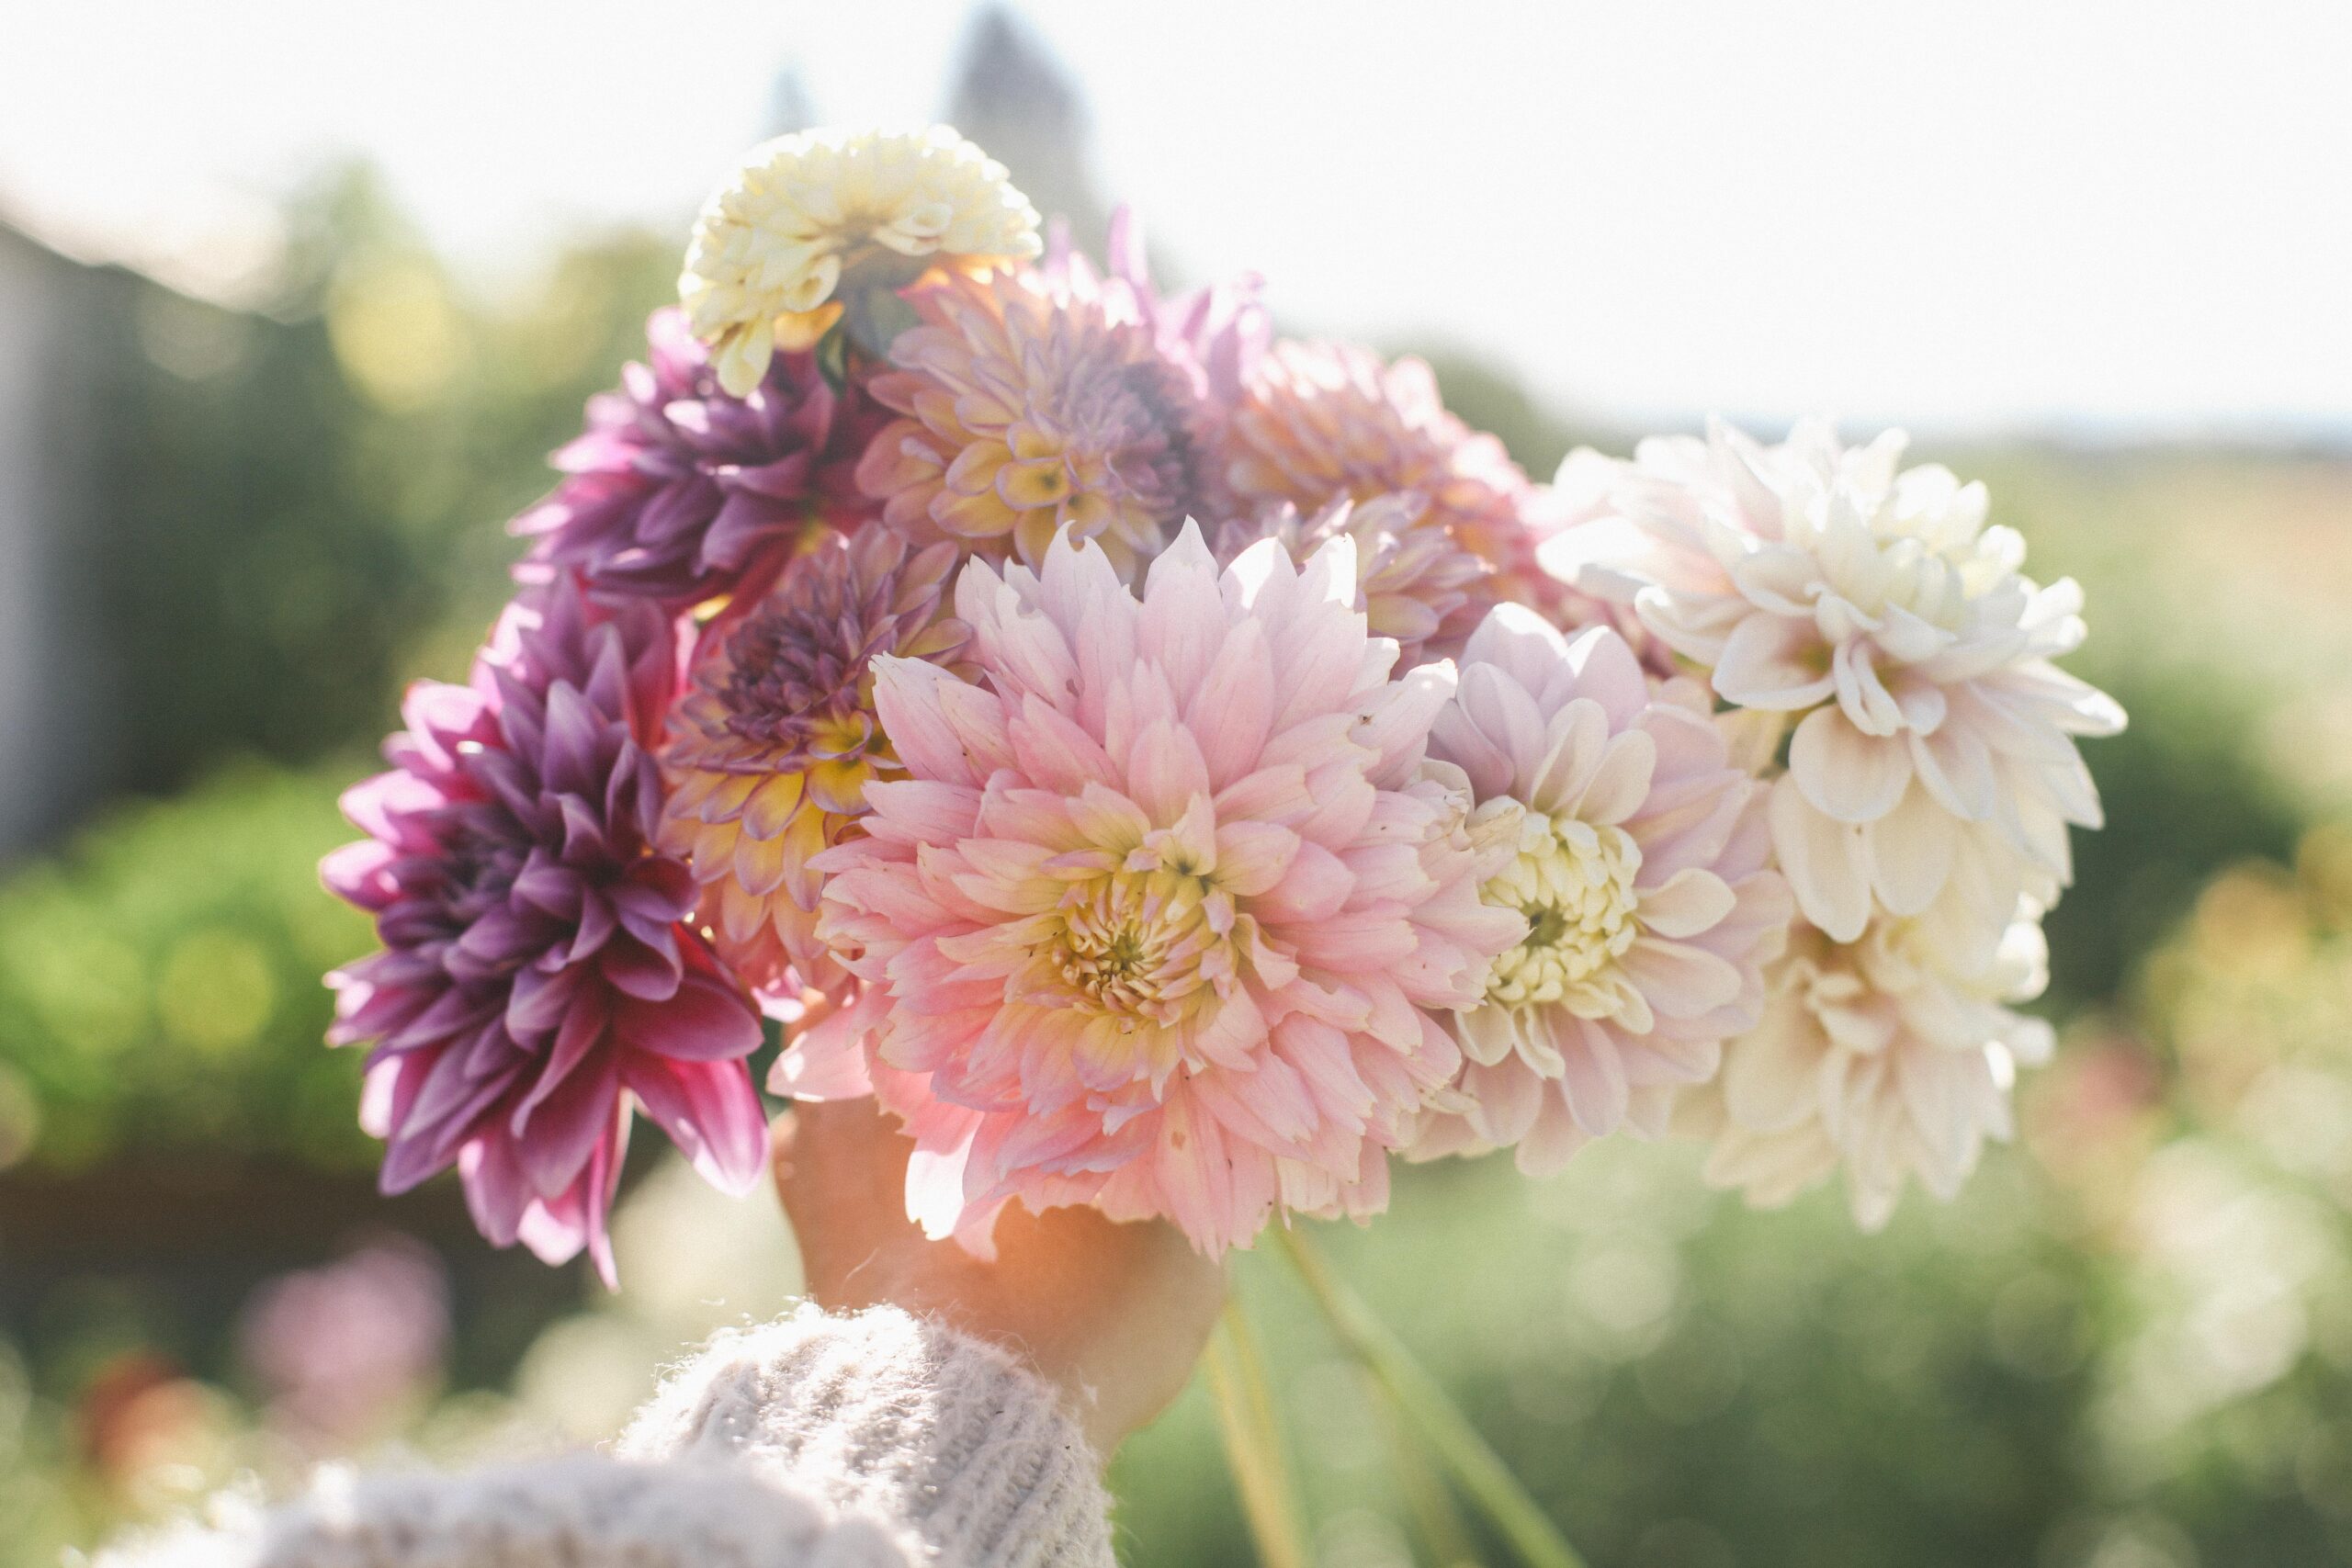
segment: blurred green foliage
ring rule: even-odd
[[[381,731],[393,682],[440,651],[425,639],[486,616],[496,604],[509,548],[497,525],[548,485],[542,455],[576,431],[582,400],[640,347],[642,316],[669,286],[670,245],[626,233],[570,254],[518,302],[469,299],[389,206],[372,175],[355,167],[327,177],[292,206],[287,254],[262,310],[232,312],[123,273],[100,276],[113,296],[94,314],[98,334],[82,348],[96,373],[82,437],[96,449],[75,529],[77,571],[109,716],[107,779],[134,792],[179,788],[221,760],[245,753],[300,763]]]
[[[248,764],[226,769],[174,802],[128,802],[95,824],[62,852],[19,868],[0,888],[0,1083],[17,1118],[0,1109],[0,1151],[71,1170],[105,1159],[200,1151],[215,1158],[287,1157],[345,1168],[369,1162],[371,1145],[356,1128],[356,1053],[328,1053],[319,1044],[333,1008],[320,976],[368,947],[365,917],[322,896],[314,872],[318,857],[352,834],[334,808],[334,773],[288,773]]]

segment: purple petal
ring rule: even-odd
[[[757,1185],[766,1167],[767,1137],[763,1105],[741,1061],[683,1061],[633,1052],[623,1066],[623,1081],[650,1117],[689,1157],[697,1172],[718,1189],[740,1197]]]
[[[667,1001],[650,1002],[621,998],[614,1011],[614,1029],[625,1043],[638,1050],[685,1061],[735,1060],[758,1048],[763,1037],[757,1011],[741,991],[698,969],[685,974],[673,994]]]
[[[507,1123],[518,1163],[535,1192],[544,1199],[554,1197],[571,1185],[584,1168],[598,1141],[609,1134],[619,1089],[617,1065],[610,1055],[602,1054],[571,1075],[541,1101],[519,1106]]]
[[[673,928],[664,928],[650,943],[627,932],[617,933],[603,949],[597,960],[598,970],[615,988],[643,1002],[664,1003],[677,992],[684,967]]]

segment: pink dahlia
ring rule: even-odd
[[[977,554],[1037,564],[1058,531],[1099,544],[1125,574],[1159,551],[1168,528],[1198,508],[1195,435],[1200,402],[1189,374],[1164,357],[1125,297],[1116,301],[1069,274],[1060,284],[1031,270],[980,278],[955,276],[909,294],[922,321],[899,335],[890,354],[897,369],[874,378],[872,396],[902,416],[875,436],[856,471],[866,494],[886,502],[885,518],[911,539],[951,539]]]
[[[1736,765],[1696,684],[1679,682],[1655,692],[1630,648],[1612,629],[1596,626],[1569,640],[1532,610],[1511,604],[1496,608],[1467,641],[1457,694],[1432,724],[1430,756],[1463,769],[1476,801],[1470,833],[1490,853],[1482,897],[1522,919],[1523,938],[1496,964],[1483,998],[1451,1019],[1464,1055],[1461,1112],[1433,1114],[1413,1150],[1418,1157],[1516,1144],[1522,1169],[1551,1170],[1586,1142],[1626,1123],[1645,1135],[1662,1135],[1676,1089],[1713,1077],[1725,1039],[1754,1027],[1765,1003],[1761,966],[1781,950],[1794,908],[1783,881],[1767,868],[1770,846],[1760,786]]]
[[[758,1180],[765,1151],[763,1109],[742,1061],[761,1042],[759,1019],[740,984],[689,926],[696,888],[684,863],[652,850],[662,798],[651,751],[674,675],[670,622],[649,604],[598,608],[567,579],[517,599],[465,686],[417,682],[403,705],[408,728],[386,743],[392,769],[347,791],[344,809],[370,837],[330,854],[321,867],[329,888],[372,914],[385,949],[331,976],[338,998],[332,1043],[372,1042],[362,1123],[388,1144],[381,1185],[396,1193],[456,1163],[478,1226],[500,1247],[520,1240],[551,1263],[588,1248],[608,1283],[615,1270],[604,1224],[626,1145],[632,1099],[673,1138],[714,1184],[741,1192]]]
[[[1421,776],[1423,737],[1453,679],[1442,664],[1391,682],[1394,645],[1370,636],[1355,601],[1353,543],[1334,539],[1300,570],[1270,540],[1220,572],[1194,525],[1151,566],[1138,603],[1101,548],[1051,548],[1042,570],[968,565],[956,592],[980,678],[971,682],[921,660],[877,660],[876,706],[910,777],[869,787],[866,836],[826,853],[822,930],[869,989],[786,1058],[783,1079],[801,1092],[853,1092],[871,1081],[917,1138],[908,1202],[929,1230],[982,1247],[1000,1205],[1093,1203],[1116,1219],[1167,1215],[1208,1254],[1250,1242],[1277,1211],[1363,1215],[1385,1204],[1387,1152],[1400,1145],[1426,1096],[1453,1079],[1459,1054],[1428,1010],[1472,1005],[1522,922],[1479,902],[1461,793]]]
[[[958,553],[944,542],[917,552],[879,522],[868,522],[853,536],[831,534],[789,564],[767,593],[712,624],[692,664],[689,686],[673,709],[663,764],[672,787],[661,844],[690,864],[703,890],[701,909],[721,953],[757,987],[788,1004],[841,993],[848,978],[816,937],[819,878],[808,864],[813,856],[842,840],[864,813],[865,785],[899,771],[873,708],[871,660],[878,654],[936,660],[950,658],[965,640],[963,626],[940,613],[946,580]]]
[[[1131,208],[1122,205],[1111,216],[1107,239],[1105,273],[1099,276],[1086,257],[1069,249],[1066,228],[1053,228],[1040,269],[1058,285],[1104,296],[1106,310],[1116,319],[1136,319],[1146,327],[1162,356],[1182,373],[1213,412],[1234,405],[1272,341],[1271,316],[1259,297],[1261,281],[1254,273],[1173,296],[1160,296],[1151,280],[1141,222]]]
[[[555,464],[569,475],[550,497],[514,521],[514,531],[538,540],[521,573],[537,578],[570,569],[605,595],[644,597],[682,607],[727,590],[762,557],[791,543],[810,522],[841,522],[869,511],[854,482],[857,457],[884,416],[854,389],[839,393],[825,380],[810,353],[777,355],[746,399],[721,390],[706,348],[692,336],[679,310],[665,308],[649,319],[650,363],[626,366],[620,389],[590,400],[588,430],[556,455]]]
[[[1345,535],[1357,544],[1360,607],[1365,611],[1372,632],[1399,643],[1401,667],[1411,668],[1435,649],[1456,646],[1492,602],[1487,592],[1494,576],[1486,564],[1439,530],[1417,526],[1428,506],[1424,497],[1408,493],[1378,497],[1361,504],[1343,499],[1304,519],[1295,506],[1284,502],[1253,520],[1227,524],[1218,534],[1219,557],[1230,559],[1261,538],[1275,538],[1295,557],[1305,557],[1331,538]]]
[[[1387,363],[1361,346],[1283,341],[1263,355],[1225,427],[1225,481],[1239,504],[1251,509],[1286,502],[1311,514],[1338,498],[1364,502],[1387,493],[1415,493],[1425,504],[1417,527],[1435,531],[1476,556],[1503,579],[1501,592],[1519,598],[1536,594],[1549,582],[1535,568],[1527,509],[1535,498],[1532,487],[1495,437],[1473,432],[1443,408],[1431,369],[1416,357]]]

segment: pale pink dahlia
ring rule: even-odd
[[[1990,943],[2008,919],[2019,885],[2044,904],[2072,877],[2067,827],[2099,825],[2098,799],[2074,738],[2119,731],[2124,716],[2111,700],[2051,663],[2084,640],[2081,590],[2069,579],[2043,587],[2019,574],[2025,547],[2013,529],[1985,526],[1986,491],[1934,465],[1897,471],[1906,438],[1890,431],[1862,448],[1843,447],[1826,423],[1804,422],[1783,446],[1764,446],[1718,423],[1707,437],[1645,440],[1611,494],[1628,549],[1607,560],[1564,540],[1550,558],[1577,554],[1581,581],[1634,603],[1645,623],[1679,655],[1705,668],[1716,696],[1742,707],[1786,715],[1796,724],[1770,810],[1776,852],[1807,919],[1841,942],[1857,940],[1876,910],[1908,918],[1931,907],[1981,840],[2016,863],[2016,874],[1989,884],[1973,914]]]
[[[1471,1005],[1523,922],[1479,903],[1461,791],[1421,777],[1423,737],[1453,682],[1443,664],[1390,682],[1395,646],[1369,636],[1355,599],[1353,544],[1334,539],[1299,571],[1276,542],[1261,543],[1221,573],[1190,524],[1151,568],[1138,603],[1102,549],[1054,547],[1040,571],[968,565],[956,592],[981,679],[971,682],[921,660],[877,660],[876,705],[910,778],[870,785],[865,837],[826,853],[822,931],[869,989],[786,1057],[782,1080],[798,1092],[857,1090],[865,1073],[917,1138],[909,1205],[931,1231],[982,1246],[1001,1204],[1094,1203],[1115,1219],[1169,1216],[1206,1253],[1249,1243],[1277,1211],[1363,1215],[1385,1204],[1386,1164],[1427,1096],[1453,1078],[1459,1053],[1428,1010]]]
[[[1655,693],[1637,660],[1614,630],[1596,626],[1569,640],[1532,609],[1510,604],[1495,608],[1467,641],[1457,694],[1433,723],[1430,755],[1464,770],[1476,803],[1470,835],[1490,852],[1483,898],[1523,918],[1524,938],[1496,964],[1483,998],[1451,1019],[1465,1061],[1457,1085],[1468,1103],[1459,1113],[1433,1113],[1414,1151],[1420,1157],[1516,1144],[1522,1169],[1551,1170],[1586,1142],[1627,1123],[1646,1136],[1663,1134],[1675,1091],[1714,1075],[1724,1039],[1754,1027],[1765,1001],[1761,965],[1780,952],[1793,909],[1784,883],[1771,871],[1760,787],[1732,761],[1702,694],[1686,681]]]
[[[648,324],[649,363],[625,367],[620,389],[590,400],[587,431],[557,453],[553,462],[569,476],[548,498],[516,519],[512,530],[537,541],[517,574],[530,580],[574,570],[602,595],[650,598],[673,606],[688,605],[731,589],[741,576],[791,546],[811,524],[845,525],[873,510],[855,485],[855,466],[866,442],[887,418],[855,386],[836,392],[808,353],[777,355],[745,398],[722,390],[704,347],[692,337],[678,310],[656,310]]]
[[[1492,601],[1488,592],[1495,576],[1480,558],[1455,544],[1442,530],[1417,526],[1429,505],[1424,496],[1409,493],[1377,497],[1362,504],[1342,498],[1308,518],[1286,502],[1250,521],[1227,523],[1217,536],[1220,558],[1232,559],[1262,537],[1277,539],[1295,558],[1303,558],[1334,536],[1348,536],[1357,546],[1360,606],[1365,610],[1372,632],[1399,643],[1401,667],[1409,668],[1429,654],[1459,643]]]
[[[1121,205],[1109,220],[1104,274],[1098,275],[1087,258],[1069,248],[1066,228],[1052,229],[1040,270],[1059,286],[1103,296],[1106,312],[1115,320],[1136,319],[1146,326],[1163,358],[1183,373],[1213,415],[1235,404],[1272,340],[1271,316],[1259,297],[1262,280],[1254,273],[1173,296],[1160,296],[1151,280],[1141,222],[1130,207]]]
[[[1425,502],[1417,528],[1434,530],[1477,557],[1502,580],[1497,593],[1524,597],[1542,590],[1546,581],[1536,568],[1526,510],[1534,499],[1531,485],[1494,436],[1472,432],[1443,407],[1428,364],[1409,356],[1389,364],[1362,346],[1283,341],[1261,358],[1224,428],[1224,479],[1235,499],[1250,510],[1286,501],[1310,515],[1336,499],[1368,501],[1387,493],[1415,493]]]
[[[922,323],[900,333],[890,350],[897,369],[875,377],[871,394],[903,416],[875,435],[858,468],[858,480],[899,531],[917,540],[950,539],[977,554],[1037,564],[1058,532],[1098,543],[1126,575],[1159,550],[1168,529],[1198,507],[1195,440],[1200,402],[1189,373],[1160,355],[1152,333],[1130,308],[1068,274],[1059,284],[1028,270],[981,278],[953,276],[910,292]]]
[[[808,862],[847,834],[863,813],[865,784],[899,771],[873,708],[871,661],[877,654],[944,660],[962,646],[965,629],[941,608],[956,550],[944,542],[917,552],[884,525],[871,521],[852,536],[830,534],[791,562],[765,595],[734,608],[705,631],[690,669],[690,684],[673,707],[663,764],[671,787],[661,846],[688,862],[702,889],[701,910],[720,952],[749,981],[788,1010],[819,994],[838,998],[848,978],[816,937],[819,879]]]
[[[465,686],[417,682],[403,707],[409,728],[386,743],[393,769],[346,792],[345,813],[371,836],[327,856],[321,872],[330,888],[373,915],[385,949],[329,976],[338,994],[333,1043],[372,1042],[361,1121],[388,1145],[381,1185],[396,1193],[456,1163],[477,1225],[500,1247],[520,1240],[551,1263],[588,1249],[609,1283],[615,1269],[604,1224],[627,1143],[632,1099],[672,1136],[713,1183],[739,1193],[757,1182],[764,1163],[764,1117],[742,1059],[761,1043],[759,1019],[742,987],[690,927],[695,888],[685,864],[652,850],[662,798],[651,751],[674,674],[670,622],[642,603],[600,610],[567,579],[518,599]]]
[[[2018,1067],[2046,1061],[2052,1043],[2050,1026],[2006,1006],[2038,996],[2046,980],[2046,948],[2029,902],[1990,953],[1969,956],[1951,952],[1922,923],[1880,917],[1856,943],[1839,944],[1799,921],[1788,954],[1769,976],[1770,999],[1758,1027],[1726,1045],[1722,1073],[1676,1106],[1676,1129],[1713,1144],[1705,1173],[1712,1184],[1740,1189],[1758,1206],[1781,1204],[1842,1167],[1852,1213],[1866,1230],[1884,1224],[1910,1176],[1945,1201],[1954,1196],[1989,1139],[2005,1140],[2012,1134],[2011,1090]]]

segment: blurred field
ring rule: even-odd
[[[2027,533],[2037,576],[2082,579],[2095,635],[2075,667],[2131,709],[2131,732],[2088,748],[2111,826],[2079,844],[2080,885],[2051,919],[2061,1058],[2024,1087],[2025,1131],[1948,1211],[1911,1197],[1883,1236],[1857,1237],[1834,1194],[1760,1216],[1703,1190],[1685,1150],[1604,1146],[1543,1184],[1493,1163],[1413,1172],[1377,1226],[1327,1238],[1338,1263],[1436,1368],[1599,1568],[1763,1568],[1777,1564],[2313,1565],[2352,1559],[2352,459],[2323,453],[1937,448],[1923,451],[1993,485],[1996,516]],[[441,1460],[608,1435],[667,1356],[718,1323],[773,1311],[795,1284],[788,1241],[764,1200],[732,1205],[650,1157],[623,1201],[620,1295],[481,1246],[446,1183],[393,1204],[372,1195],[372,1148],[353,1125],[356,1058],[323,1049],[322,970],[365,947],[365,926],[316,890],[314,860],[346,835],[333,809],[413,673],[455,674],[501,593],[502,519],[532,497],[586,393],[611,379],[673,262],[666,238],[611,235],[509,302],[468,298],[356,175],[322,186],[300,214],[304,261],[264,313],[218,312],[122,273],[87,279],[107,323],[96,416],[119,461],[88,508],[90,624],[118,652],[104,779],[67,829],[0,871],[0,1568],[32,1568],[245,1474],[279,1485],[311,1458],[411,1449]],[[1326,1562],[1413,1562],[1427,1521],[1364,1389],[1272,1255],[1241,1259],[1238,1288],[1265,1325]],[[1230,1564],[1248,1551],[1199,1391],[1119,1462],[1124,1551],[1136,1565]],[[1577,438],[1623,444],[1537,409],[1493,369],[1432,352],[1454,405],[1543,475]]]

